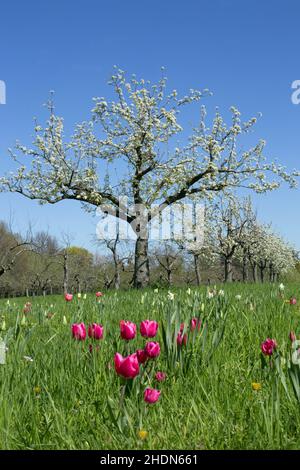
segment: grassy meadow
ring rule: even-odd
[[[172,289],[173,296],[163,289],[157,290],[107,292],[98,301],[93,293],[67,303],[63,296],[36,297],[30,300],[32,306],[29,312],[23,313],[26,298],[0,300],[0,334],[7,347],[5,364],[0,365],[0,449],[295,449],[300,448],[300,406],[288,375],[288,364],[291,347],[289,332],[293,330],[300,335],[300,302],[292,306],[287,300],[292,296],[299,297],[299,286],[290,284],[285,287],[285,292],[281,296],[277,285],[244,285],[239,283],[217,287],[217,293],[209,298],[206,287],[186,289]],[[150,360],[140,368],[140,373],[134,380],[125,380],[118,376],[114,367],[114,356],[117,351],[126,356],[145,346],[146,340],[139,334],[139,324],[144,318],[159,321],[158,335],[153,341],[160,342],[161,352],[158,358]],[[98,341],[87,337],[85,341],[76,341],[71,334],[71,326],[73,322],[100,323],[104,326],[104,338]],[[127,342],[120,338],[119,322],[122,318],[137,323],[137,338]],[[267,337],[276,339],[278,345],[273,357],[262,357],[260,345]],[[159,400],[151,406],[143,401],[143,393],[146,386],[162,390]],[[186,345],[177,345],[177,335],[182,322],[188,338]],[[202,319],[200,331],[189,331],[190,320],[194,317]],[[165,372],[168,376],[164,382],[156,382],[154,376],[157,371]]]

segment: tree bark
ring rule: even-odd
[[[201,282],[201,275],[199,267],[199,256],[198,254],[194,254],[194,265],[195,269],[196,281],[197,286],[200,286]]]
[[[133,284],[135,288],[141,288],[145,287],[149,284],[150,276],[149,268],[148,249],[148,239],[138,237],[136,241],[135,252],[135,260],[134,271]]]
[[[260,266],[260,280],[262,284],[264,281],[264,274],[265,268]]]
[[[225,282],[227,282],[231,283],[233,279],[232,266],[232,258],[230,257],[226,257],[225,260]]]

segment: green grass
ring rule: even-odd
[[[288,382],[289,398],[274,372],[261,369],[260,343],[267,337],[276,338],[280,352],[289,349],[289,330],[299,332],[300,305],[291,306],[278,296],[278,286],[234,284],[223,288],[226,296],[207,299],[205,288],[191,290],[190,296],[185,289],[171,289],[176,294],[173,301],[168,299],[166,290],[154,291],[107,293],[99,302],[90,294],[86,300],[74,298],[68,305],[60,296],[32,299],[32,311],[26,317],[26,325],[22,322],[24,299],[10,300],[10,306],[4,299],[0,303],[0,315],[5,317],[5,330],[0,333],[8,347],[5,365],[0,365],[0,449],[262,449],[295,449],[300,447],[300,420],[299,405]],[[161,345],[161,356],[146,367],[146,371],[124,389],[124,383],[115,373],[113,361],[115,352],[128,353],[144,346],[145,340],[138,334],[136,339],[127,344],[119,338],[119,319],[126,319],[138,323],[147,318],[159,321],[160,325],[157,339]],[[105,338],[97,343],[100,347],[91,354],[87,348],[91,341],[79,342],[72,339],[69,325],[74,321],[99,322],[105,326]],[[206,325],[199,334],[190,338],[187,347],[177,352],[176,335],[181,321],[188,323],[192,316],[199,316]],[[150,406],[143,403],[143,392],[146,386],[161,388],[160,401]],[[167,381],[157,386],[152,375],[159,370],[167,372]],[[299,287],[291,284],[286,287],[285,298],[299,294]],[[261,382],[261,391],[252,391],[251,382]],[[142,429],[149,433],[142,441],[137,434]],[[32,356],[33,362],[25,361],[24,356]],[[45,316],[50,312],[55,314],[50,320]],[[241,300],[236,299],[236,294],[241,294]],[[62,321],[65,315],[67,324]]]

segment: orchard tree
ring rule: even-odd
[[[65,136],[63,119],[56,114],[51,99],[49,103],[50,116],[45,126],[35,124],[35,137],[31,148],[17,143],[16,150],[9,152],[19,167],[15,173],[0,178],[0,190],[15,192],[33,200],[53,204],[63,200],[78,200],[90,209],[104,206],[111,214],[128,222],[136,234],[134,280],[134,287],[143,287],[149,283],[149,261],[148,257],[149,225],[152,218],[169,206],[187,198],[208,197],[223,190],[241,187],[250,188],[257,192],[264,192],[277,188],[282,180],[295,187],[296,172],[288,173],[282,166],[266,162],[264,155],[265,142],[261,140],[247,150],[238,150],[239,138],[253,129],[256,117],[242,123],[238,109],[231,107],[232,121],[227,125],[217,110],[210,128],[206,123],[206,113],[203,107],[200,125],[192,130],[187,141],[176,145],[183,128],[179,121],[179,111],[185,106],[197,102],[209,94],[206,90],[202,91],[191,90],[187,95],[179,98],[176,89],[168,93],[164,76],[154,85],[134,77],[128,80],[122,70],[116,70],[109,83],[114,89],[116,100],[108,102],[105,98],[95,98],[90,119],[76,126],[73,134],[69,139]],[[104,178],[107,167],[114,178],[110,183]],[[127,196],[130,207],[120,202],[120,196]],[[18,163],[23,155],[26,164]],[[118,166],[116,177],[112,170]]]

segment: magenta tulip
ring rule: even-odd
[[[65,300],[68,302],[72,301],[73,297],[73,295],[68,293],[67,292],[64,296]]]
[[[147,361],[148,357],[144,349],[140,349],[136,351],[137,356],[139,364],[143,364]]]
[[[191,331],[195,331],[197,329],[199,331],[201,327],[201,320],[198,318],[192,318],[191,320],[190,327]]]
[[[124,358],[121,354],[117,353],[116,353],[114,358],[115,368],[117,374],[127,379],[133,378],[137,376],[139,373],[139,365],[138,361],[137,354],[135,353]]]
[[[140,332],[142,336],[148,338],[152,338],[156,336],[158,329],[158,323],[155,321],[149,320],[145,320],[141,322],[140,327]]]
[[[86,336],[86,328],[84,323],[77,324],[75,323],[73,324],[72,325],[72,335],[74,339],[79,340],[85,340]]]
[[[147,388],[144,392],[144,401],[150,404],[153,404],[157,402],[159,398],[161,393],[159,390],[155,389]]]
[[[88,330],[88,336],[97,340],[99,340],[103,338],[103,333],[104,329],[102,325],[100,324],[94,323],[91,325],[89,325]]]
[[[148,357],[152,359],[158,357],[160,353],[160,346],[158,342],[147,342],[145,348],[145,352]]]
[[[166,373],[160,371],[156,373],[155,376],[156,381],[161,382],[165,381],[167,376]]]
[[[271,356],[273,353],[277,346],[276,340],[268,338],[261,344],[261,350],[264,355]]]
[[[296,335],[294,331],[291,331],[289,335],[289,338],[291,342],[294,342],[296,339]]]
[[[188,337],[187,334],[182,335],[182,331],[180,331],[177,336],[177,345],[182,346],[182,345],[186,346],[187,344]]]
[[[133,322],[121,320],[120,323],[120,330],[121,338],[127,340],[131,340],[135,338],[136,334],[136,324],[132,323]]]

